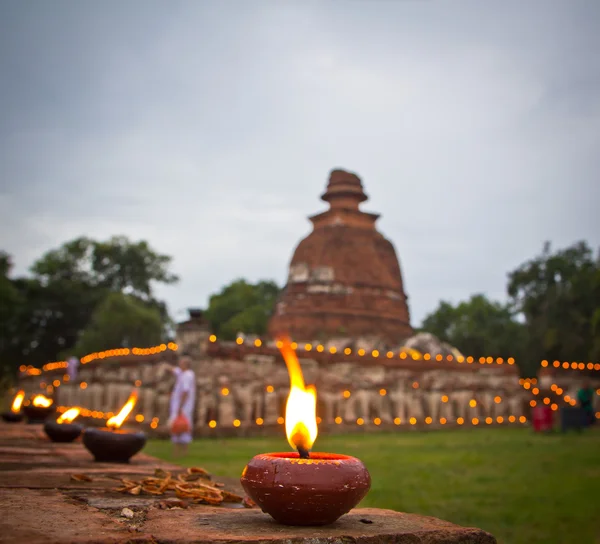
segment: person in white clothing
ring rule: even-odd
[[[189,432],[170,436],[174,446],[174,456],[186,455],[188,447],[192,440],[193,420],[193,413],[195,404],[196,388],[196,379],[195,374],[191,369],[191,364],[192,360],[189,354],[182,353],[178,361],[178,367],[169,367],[176,379],[170,399],[170,415],[169,419],[170,423],[183,414],[189,422],[190,428]]]

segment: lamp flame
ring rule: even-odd
[[[132,411],[137,401],[138,395],[137,390],[133,390],[129,398],[123,407],[118,414],[110,418],[106,423],[107,427],[115,428],[116,429],[120,428],[123,423]]]
[[[290,391],[286,405],[285,424],[286,434],[289,444],[300,453],[300,455],[306,457],[317,437],[318,433],[316,414],[316,390],[313,385],[305,386],[303,375],[296,353],[292,348],[289,339],[281,339],[280,350],[286,364],[290,378]]]
[[[19,412],[23,402],[25,395],[25,394],[24,390],[20,390],[15,397],[12,404],[11,409],[12,412],[17,413]]]
[[[53,401],[53,400],[48,398],[43,395],[39,394],[34,397],[32,401],[33,406],[38,407],[42,407],[46,408],[52,405]]]
[[[73,407],[64,412],[57,420],[57,423],[61,424],[66,423],[72,423],[75,418],[79,416],[81,409],[77,407]]]

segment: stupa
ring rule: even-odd
[[[360,179],[356,174],[336,169],[331,172],[326,190],[321,199],[329,204],[329,210],[309,218],[313,225],[313,231],[298,244],[290,263],[287,283],[281,293],[269,325],[269,335],[286,334],[298,341],[326,340],[343,337],[375,337],[390,345],[397,345],[412,334],[406,295],[404,291],[401,270],[394,246],[374,226],[380,215],[361,211],[358,205],[368,199]]]

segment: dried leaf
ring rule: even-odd
[[[250,497],[246,496],[243,500],[242,503],[245,508],[253,508],[257,507],[257,505]]]
[[[92,482],[93,480],[91,477],[85,474],[71,474],[71,480],[83,482]]]
[[[187,470],[188,474],[201,474],[205,476],[209,479],[210,479],[210,474],[204,469],[200,467],[189,467]]]
[[[161,494],[165,492],[165,490],[167,490],[171,482],[171,475],[169,474],[167,478],[162,482],[159,488],[159,490]]]
[[[242,503],[243,501],[243,497],[228,491],[223,490],[221,491],[222,495],[222,500],[223,502],[232,503]]]
[[[180,474],[178,477],[179,480],[189,482],[197,481],[199,480],[210,481],[210,477],[205,474],[201,473],[192,473],[190,474]]]
[[[128,490],[129,494],[134,495],[138,495],[141,493],[142,487],[141,485],[137,485],[137,486]]]
[[[153,495],[163,495],[163,491],[160,490],[160,488],[148,485],[143,485],[145,486],[141,486],[141,488],[144,492],[145,493]]]
[[[154,474],[155,477],[161,479],[172,476],[170,475],[172,474],[160,468],[156,468]]]

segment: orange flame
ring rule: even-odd
[[[81,409],[77,407],[74,407],[67,410],[57,419],[57,423],[61,424],[64,423],[72,423],[75,418],[79,416]]]
[[[12,412],[17,413],[19,412],[23,402],[25,396],[25,392],[22,390],[20,390],[15,397],[12,404],[11,409]]]
[[[116,428],[120,428],[123,423],[132,411],[137,401],[138,395],[137,390],[133,390],[129,398],[123,407],[118,414],[110,418],[106,423],[107,427]]]
[[[318,433],[316,415],[316,390],[314,386],[310,385],[306,388],[300,364],[295,352],[292,348],[289,339],[281,339],[278,345],[286,364],[290,378],[290,392],[286,403],[285,426],[287,439],[292,448],[309,452],[317,437]]]
[[[53,400],[48,398],[43,395],[39,394],[34,397],[32,401],[33,406],[38,407],[43,407],[47,408],[53,404]]]

